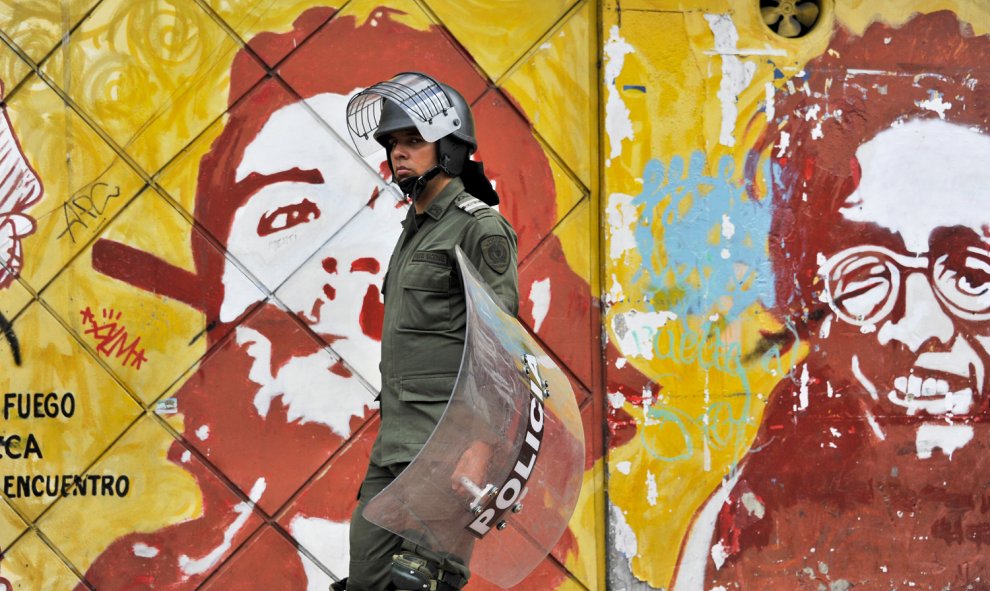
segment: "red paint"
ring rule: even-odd
[[[257,230],[258,236],[262,237],[277,233],[308,222],[320,217],[320,209],[309,199],[304,199],[298,203],[277,208],[270,212],[264,213],[259,221]]]
[[[919,106],[934,90],[953,102],[945,120],[990,134],[990,89],[984,79],[968,75],[990,63],[990,37],[976,37],[948,11],[914,17],[900,29],[874,22],[860,38],[839,28],[826,52],[805,66],[810,91],[780,96],[775,108],[782,126],[770,125],[746,163],[749,178],[755,180],[759,163],[766,156],[780,173],[775,185],[769,247],[775,275],[777,313],[794,326],[808,347],[808,408],[796,408],[802,367],[773,390],[751,450],[739,465],[739,480],[727,503],[720,508],[714,539],[730,550],[730,556],[718,570],[708,561],[705,589],[721,585],[728,589],[820,589],[844,581],[855,588],[890,589],[909,585],[923,589],[961,588],[984,589],[990,566],[990,496],[986,474],[990,473],[990,389],[970,376],[976,403],[966,416],[932,418],[922,412],[910,416],[885,399],[893,376],[906,374],[920,354],[894,339],[882,344],[875,334],[839,320],[822,301],[817,257],[866,243],[903,252],[901,236],[875,224],[849,221],[839,211],[858,184],[862,174],[854,155],[857,147],[901,120],[939,117]],[[928,459],[918,458],[918,426],[949,423],[973,429],[973,440],[949,457],[939,449]],[[935,229],[930,236],[931,255],[957,256],[981,236],[960,227]],[[794,117],[812,103],[820,103],[828,112],[843,111],[842,119],[820,118],[822,138],[811,141],[810,132],[820,121]],[[987,330],[955,321],[957,338],[973,339]],[[792,138],[789,158],[777,157],[774,146],[781,131]],[[874,401],[852,369],[854,355],[861,372],[880,392]],[[764,507],[765,514],[757,520],[741,500],[747,493]],[[945,345],[934,339],[922,344],[918,351],[940,351]],[[900,299],[890,314],[899,320],[906,312]],[[863,75],[863,71],[894,72],[890,75]],[[975,348],[981,363],[987,363],[983,350]],[[824,321],[831,317],[829,331],[822,331]]]
[[[272,342],[271,375],[293,358],[316,354],[338,337],[311,334],[282,309],[268,304],[247,312],[231,325],[217,325],[223,294],[222,275],[225,259],[215,246],[227,244],[234,212],[272,178],[236,179],[236,171],[246,148],[276,109],[324,92],[347,93],[408,69],[427,72],[459,89],[474,105],[481,154],[504,202],[502,209],[518,231],[522,264],[530,254],[563,303],[545,320],[539,336],[588,385],[592,384],[598,314],[585,279],[568,267],[558,239],[549,234],[557,221],[554,182],[549,163],[528,122],[504,95],[493,89],[472,62],[443,29],[413,30],[394,19],[395,9],[381,8],[375,26],[344,14],[330,20],[333,10],[313,8],[300,16],[291,32],[258,34],[250,43],[250,50],[264,57],[287,56],[277,71],[293,93],[278,80],[266,79],[257,84],[257,65],[248,51],[237,52],[231,74],[230,108],[224,130],[201,161],[194,216],[211,238],[195,230],[191,238],[195,273],[181,272],[149,254],[104,241],[93,250],[96,269],[148,290],[172,296],[205,312],[210,353],[175,395],[185,423],[184,440],[171,445],[168,459],[192,473],[203,497],[203,515],[155,532],[131,534],[116,541],[90,566],[85,577],[99,589],[120,589],[137,576],[152,577],[154,589],[194,589],[217,569],[187,579],[175,568],[179,556],[202,557],[221,543],[235,506],[261,477],[267,486],[257,508],[277,517],[285,532],[296,514],[346,523],[350,516],[377,425],[372,412],[351,419],[352,437],[346,441],[322,425],[289,420],[282,398],[275,398],[263,418],[252,402],[258,387],[249,377],[253,362],[248,352],[255,343],[237,344],[231,331],[234,323],[256,331]],[[219,562],[232,561],[205,586],[209,589],[303,589],[300,558],[266,533],[242,551],[240,545],[261,524],[260,515],[254,515]],[[380,341],[383,312],[379,290],[373,286],[364,296],[359,318],[363,333]],[[554,560],[549,559],[518,589],[554,589],[568,577]],[[334,182],[308,175],[315,171],[292,170],[277,178],[299,182]],[[144,543],[161,550],[153,559],[135,558],[133,544]],[[351,269],[379,273],[381,262],[360,258]],[[558,548],[561,557],[576,551],[576,538],[568,532]],[[123,253],[142,264],[127,268],[112,259]],[[181,461],[185,444],[194,445],[197,454],[190,463]],[[212,432],[207,440],[197,439],[195,429],[208,422]],[[351,372],[340,363],[329,366],[332,373],[346,378]],[[336,256],[323,261],[326,273],[338,272]],[[280,212],[294,220],[316,211]],[[472,581],[468,589],[486,589],[482,581]],[[320,392],[320,396],[355,395],[342,392]],[[593,439],[589,455],[602,453]],[[378,192],[371,194],[371,204],[378,205]],[[226,480],[241,492],[232,495]],[[574,318],[583,319],[576,333]]]
[[[364,334],[373,339],[380,342],[382,338],[383,323],[384,317],[384,303],[383,298],[377,286],[371,285],[363,298],[363,304],[360,312],[359,321],[362,330]]]
[[[352,262],[350,270],[352,272],[364,272],[376,274],[380,272],[381,266],[378,260],[372,257],[363,257]]]

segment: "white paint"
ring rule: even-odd
[[[649,505],[655,507],[658,501],[658,488],[656,479],[652,471],[647,471],[646,485],[647,493],[646,498]]]
[[[768,121],[773,121],[775,117],[775,94],[776,88],[772,81],[765,84],[765,113]]]
[[[349,571],[349,524],[319,518],[296,516],[290,521],[289,530],[295,540],[312,554],[333,573],[341,575]],[[317,566],[304,553],[298,552],[307,581],[306,591],[325,591],[333,581],[325,571]]]
[[[204,441],[209,438],[210,430],[209,426],[204,424],[199,427],[195,432],[195,434],[200,440]]]
[[[530,288],[529,299],[533,308],[532,312],[534,321],[533,331],[538,333],[549,311],[551,302],[551,283],[549,278],[537,281],[534,281]]]
[[[727,248],[723,248],[720,252],[720,257],[725,260],[727,260],[731,257],[731,253],[729,249]]]
[[[363,417],[368,409],[376,406],[373,393],[361,385],[356,379],[344,377],[330,371],[339,361],[327,351],[321,350],[308,356],[292,358],[279,368],[276,376],[271,376],[271,343],[266,336],[255,330],[242,325],[237,327],[235,337],[238,344],[245,347],[247,354],[254,359],[247,378],[260,386],[254,394],[253,403],[260,417],[266,417],[272,402],[280,396],[287,409],[286,417],[289,422],[324,424],[339,436],[346,438],[351,435],[350,423],[352,417]]]
[[[898,322],[885,322],[878,334],[878,340],[884,346],[895,340],[908,346],[912,351],[917,353],[923,344],[933,337],[944,343],[950,342],[955,332],[954,322],[945,312],[927,278],[920,274],[915,273],[907,276],[904,280],[903,288],[906,307],[913,311]]]
[[[325,93],[286,106],[273,113],[246,150],[236,170],[236,181],[242,181],[253,173],[268,175],[296,169],[320,171],[323,183],[285,181],[263,186],[235,212],[227,245],[228,253],[269,290],[275,290],[321,246],[353,217],[367,203],[376,187],[389,196],[390,190],[376,172],[384,154],[376,153],[362,162],[341,139],[348,136],[345,120],[348,95]],[[224,298],[219,318],[225,322],[234,320],[253,303],[262,300],[266,295],[229,260],[223,271]],[[294,225],[287,224],[287,211],[303,206],[307,201],[318,212],[299,217],[303,221]],[[274,220],[275,231],[264,236],[259,235],[259,223],[266,219]]]
[[[631,462],[627,461],[623,461],[616,463],[615,468],[618,472],[624,475],[629,475],[631,471]]]
[[[778,146],[777,158],[782,158],[785,154],[790,142],[791,137],[789,133],[785,131],[780,133]]]
[[[627,359],[623,357],[620,357],[616,359],[615,363],[615,367],[619,369],[623,369],[627,364],[628,363]]]
[[[617,506],[610,503],[610,514],[609,523],[612,530],[613,537],[612,541],[614,549],[622,556],[630,561],[638,554],[638,543],[635,533],[627,522],[624,512]]]
[[[727,550],[720,541],[719,543],[713,545],[711,549],[711,558],[716,570],[719,570],[729,555]]]
[[[617,410],[622,408],[625,403],[625,398],[623,394],[618,392],[609,392],[607,396],[609,404],[612,408]]]
[[[133,553],[136,557],[143,558],[153,558],[157,556],[160,551],[157,547],[153,547],[140,542],[133,544],[132,549]]]
[[[605,301],[607,307],[623,300],[624,298],[624,293],[621,285],[616,275],[612,273],[609,292],[605,296]]]
[[[863,411],[867,421],[867,422],[878,439],[882,441],[886,439],[885,433],[881,427],[875,416],[868,410]]]
[[[604,59],[604,85],[607,93],[605,109],[605,130],[609,140],[610,154],[606,161],[606,167],[610,166],[610,161],[621,154],[623,140],[630,140],[634,137],[630,111],[622,99],[617,86],[617,79],[623,69],[625,57],[634,52],[634,48],[621,37],[618,25],[613,25],[610,31],[609,38],[603,49]]]
[[[854,375],[860,383],[867,391],[873,400],[879,400],[879,395],[876,387],[863,373],[859,363],[858,355],[852,355],[851,368]]]
[[[670,591],[703,591],[705,587],[707,560],[712,557],[713,540],[717,518],[738,479],[738,473],[731,478],[724,481],[697,513],[685,540],[675,579],[670,587]]]
[[[645,359],[652,359],[654,354],[654,341],[659,329],[663,327],[668,321],[677,319],[677,315],[671,311],[649,312],[642,312],[634,310],[613,316],[612,325],[613,331],[617,338],[616,344],[622,354],[628,357],[639,357]]]
[[[187,463],[190,461],[191,457],[191,453],[188,449],[182,453],[181,458],[181,462],[183,463]]]
[[[966,425],[923,424],[919,427],[916,437],[916,447],[918,459],[930,459],[935,449],[941,449],[943,453],[951,459],[953,453],[967,444],[973,439],[974,433],[972,426]]]
[[[799,410],[804,410],[808,408],[809,404],[809,391],[810,377],[807,364],[803,364],[802,370],[800,378],[799,399]]]
[[[759,520],[765,516],[765,506],[758,496],[751,492],[748,491],[743,493],[740,499],[743,505],[749,514]]]
[[[359,322],[365,307],[382,306],[380,291],[393,246],[398,238],[406,208],[397,208],[388,195],[381,195],[373,207],[365,207],[328,241],[323,244],[285,283],[276,293],[279,301],[307,323],[315,333],[332,337],[333,350],[347,361],[350,367],[375,391],[380,390],[380,342],[366,335]],[[324,261],[335,261],[337,267],[331,271],[324,267]],[[369,267],[366,263],[374,263],[376,267]]]
[[[731,221],[731,217],[727,214],[722,214],[721,230],[722,236],[727,239],[731,239],[734,235],[736,230],[735,225]]]
[[[929,235],[933,228],[959,226],[970,228],[982,236],[982,226],[987,223],[986,216],[974,216],[973,211],[986,211],[990,203],[990,194],[986,189],[990,184],[990,168],[983,165],[990,160],[990,138],[975,130],[937,120],[912,120],[881,132],[857,149],[856,155],[862,170],[861,182],[840,211],[848,220],[874,223],[901,235],[909,252],[922,253],[927,252]]]
[[[823,339],[827,339],[830,333],[833,321],[833,316],[829,314],[822,323],[819,329],[819,336]]]
[[[254,484],[249,494],[250,502],[241,502],[233,507],[233,512],[237,515],[224,531],[223,540],[218,546],[199,559],[194,559],[184,554],[180,555],[178,560],[180,569],[185,575],[190,576],[202,574],[213,568],[231,547],[233,539],[249,520],[252,512],[252,506],[260,500],[266,488],[266,482],[264,478],[258,478]]]
[[[752,80],[756,69],[756,64],[751,61],[743,61],[736,54],[739,35],[730,15],[720,14],[706,14],[705,17],[714,36],[715,52],[722,57],[721,80],[718,95],[722,108],[722,116],[719,143],[728,147],[735,146],[735,130],[738,113],[737,103],[740,93],[748,87]]]
[[[937,113],[940,119],[944,120],[946,111],[952,108],[952,103],[944,101],[942,93],[933,90],[929,99],[918,101],[914,101],[916,105],[924,109]]]
[[[633,196],[620,193],[613,193],[609,197],[606,209],[606,221],[609,231],[609,256],[614,261],[620,261],[626,252],[637,252],[637,247],[634,230],[639,219],[638,208],[632,205]]]

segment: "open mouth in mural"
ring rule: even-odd
[[[948,373],[918,369],[910,374],[895,377],[892,388],[887,395],[887,399],[895,405],[905,408],[910,415],[922,412],[932,415],[952,414],[965,416],[973,406],[975,386],[975,374],[965,377]]]

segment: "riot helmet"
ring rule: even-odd
[[[437,165],[419,177],[406,179],[399,183],[404,193],[415,199],[429,181],[441,172],[453,177],[461,176],[467,186],[469,182],[475,190],[467,189],[485,202],[498,203],[498,198],[484,174],[480,164],[468,159],[477,148],[473,115],[467,102],[458,91],[424,74],[406,71],[357,93],[349,102],[347,109],[347,123],[354,144],[362,155],[368,155],[382,146],[386,149],[389,168],[394,172],[388,136],[398,130],[416,128],[425,141],[436,143]],[[484,182],[480,184],[479,173]]]

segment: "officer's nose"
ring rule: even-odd
[[[884,322],[877,335],[881,345],[886,345],[892,340],[900,341],[914,352],[918,352],[930,341],[934,340],[942,344],[948,343],[955,333],[955,327],[952,319],[948,316],[937,298],[927,277],[920,273],[911,273],[904,279],[903,309],[898,317],[896,313],[888,321]]]

